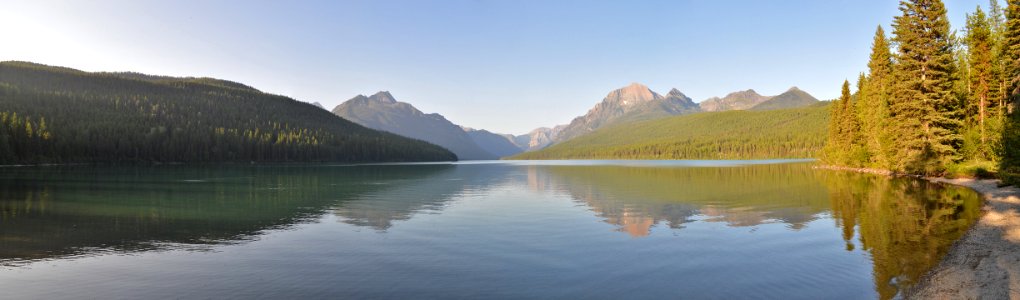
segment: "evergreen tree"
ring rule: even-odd
[[[990,0],[988,19],[991,34],[990,41],[993,60],[992,71],[994,78],[990,88],[990,97],[992,97],[992,104],[996,108],[994,113],[1001,126],[1001,121],[1004,116],[1003,110],[1005,101],[1008,96],[1008,85],[1009,81],[1006,74],[1006,67],[1008,61],[1005,56],[1006,49],[1004,48],[1005,42],[1004,36],[1006,29],[1005,18],[1003,10],[999,4],[998,0]]]
[[[954,70],[952,37],[944,5],[940,0],[911,0],[900,2],[901,15],[894,19],[894,40],[898,46],[897,62],[893,74],[895,82],[890,100],[891,133],[894,138],[894,168],[899,171],[930,174],[941,172],[945,165],[958,159],[958,149],[962,141],[959,131],[962,123],[959,101],[952,93]]]
[[[856,98],[850,93],[849,82],[845,80],[841,90],[841,94],[840,103],[842,107],[841,115],[842,119],[841,129],[843,138],[842,145],[847,153],[845,164],[855,167],[862,167],[868,162],[868,154],[863,146],[863,141],[859,116],[857,113],[858,104]],[[862,73],[858,81],[858,87],[860,87],[866,82]]]
[[[858,134],[859,127],[856,116],[855,109],[849,89],[849,82],[845,80],[842,86],[841,96],[831,106],[831,112],[829,124],[829,137],[823,151],[825,163],[840,165],[860,166],[859,159]]]
[[[829,164],[838,165],[845,165],[846,149],[841,147],[843,138],[843,112],[842,97],[834,100],[830,107],[830,116],[828,126],[828,135],[827,140],[823,149],[823,161]]]
[[[893,61],[888,40],[882,27],[878,26],[876,30],[872,45],[872,50],[868,64],[869,72],[863,85],[859,85],[858,113],[861,125],[863,143],[870,158],[868,165],[874,167],[889,168],[889,136],[885,135],[888,112],[888,103],[892,80]]]
[[[966,28],[967,32],[965,40],[967,48],[969,68],[967,73],[969,88],[966,97],[967,101],[966,110],[971,131],[977,136],[976,140],[965,139],[974,153],[970,153],[972,159],[994,159],[989,136],[988,123],[991,123],[989,109],[994,98],[992,91],[995,81],[992,47],[992,33],[991,26],[984,12],[978,7],[974,13],[967,15],[967,21]]]
[[[1008,0],[1006,11],[1006,23],[1004,35],[1004,57],[1007,62],[1005,70],[1009,82],[1008,89],[1010,96],[1002,108],[1007,116],[1004,121],[1001,139],[1001,146],[999,147],[1000,163],[999,173],[1004,182],[1014,184],[1020,184],[1020,112],[1017,106],[1020,96],[1020,0]]]

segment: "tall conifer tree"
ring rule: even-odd
[[[971,148],[975,150],[970,158],[987,159],[993,159],[988,124],[994,121],[989,120],[991,103],[995,100],[992,91],[996,81],[993,73],[992,32],[988,18],[979,6],[974,13],[967,16],[966,23],[967,34],[965,40],[967,48],[969,67],[969,92],[967,96],[967,113],[970,124],[977,135],[977,140],[967,140],[968,143],[974,143]]]
[[[893,67],[892,55],[888,40],[882,27],[878,26],[875,33],[870,58],[868,64],[869,72],[863,86],[859,86],[858,110],[860,117],[863,142],[870,157],[869,166],[888,168],[889,137],[883,133],[887,130],[885,125],[888,114],[888,103],[891,86],[891,79]]]
[[[1010,96],[1003,106],[1007,115],[1001,134],[1001,147],[999,147],[1000,163],[999,173],[1004,182],[1020,185],[1020,111],[1017,107],[1020,97],[1020,0],[1008,0],[1006,11],[1006,23],[1004,35],[1003,55],[1007,62],[1005,70],[1006,77],[1009,81],[1008,89]]]
[[[962,123],[959,101],[952,94],[954,70],[952,37],[944,5],[940,0],[910,0],[900,2],[901,15],[895,18],[893,26],[898,49],[897,61],[894,70],[895,83],[890,103],[890,114],[896,152],[894,168],[901,171],[931,174],[940,172],[946,164],[958,159],[958,149],[962,141],[959,131]]]
[[[856,167],[864,167],[870,157],[863,144],[864,142],[860,117],[858,110],[860,98],[860,88],[864,85],[866,80],[863,74],[860,74],[857,84],[858,88],[858,93],[856,97],[850,93],[849,82],[845,80],[842,88],[841,97],[843,121],[842,127],[844,138],[844,151],[848,152],[846,164]]]
[[[1001,113],[1008,94],[1008,81],[1006,73],[1006,66],[1008,61],[1005,57],[1005,34],[1006,28],[1004,11],[999,4],[999,0],[989,0],[990,4],[989,8],[988,17],[989,26],[991,30],[991,40],[993,63],[992,71],[994,79],[990,92],[992,98],[992,104],[996,108],[994,114],[1000,123],[1004,115]]]
[[[856,144],[858,123],[856,121],[855,109],[849,89],[849,82],[845,80],[842,86],[841,96],[831,104],[831,110],[829,126],[829,135],[825,147],[823,148],[824,160],[828,163],[838,165],[849,165],[858,166],[859,164],[854,161],[855,150],[851,148]]]
[[[823,149],[823,159],[827,164],[841,165],[845,165],[846,149],[842,147],[843,132],[842,128],[843,122],[843,112],[842,97],[833,101],[830,105],[830,117],[828,126],[828,138]]]
[[[845,80],[841,89],[841,96],[839,100],[840,117],[839,124],[841,138],[840,143],[844,151],[848,151],[850,146],[854,144],[857,140],[858,132],[858,128],[852,98],[849,87],[849,82]]]

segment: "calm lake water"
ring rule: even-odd
[[[0,290],[5,298],[384,298],[392,299],[457,298],[619,299],[624,298],[776,298],[788,299],[892,298],[932,267],[980,214],[980,197],[970,190],[916,180],[810,169],[811,163],[788,161],[547,161],[539,162],[479,162],[454,164],[161,167],[65,167],[0,169]]]

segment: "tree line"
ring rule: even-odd
[[[829,131],[822,158],[825,163],[847,166],[877,168],[912,174],[943,175],[954,166],[975,162],[990,162],[998,165],[998,174],[1007,182],[1017,183],[1020,176],[1020,115],[1016,108],[1020,94],[1020,0],[1010,0],[1004,10],[996,0],[991,0],[987,14],[980,6],[967,15],[964,33],[960,36],[951,30],[945,7],[940,0],[907,0],[900,2],[901,15],[894,17],[892,37],[888,38],[880,25],[876,30],[866,73],[862,73],[856,81],[857,91],[851,94],[849,81],[844,81],[841,96],[832,104]]]
[[[264,93],[240,84],[210,79],[160,77],[126,73],[93,73],[21,62],[1,62],[0,67],[0,164],[164,162],[286,162],[327,161],[336,162],[456,160],[456,156],[447,150],[428,143],[362,127],[316,107],[286,97]]]

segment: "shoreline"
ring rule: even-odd
[[[982,214],[960,239],[954,242],[946,254],[935,267],[927,272],[918,283],[901,294],[907,299],[1020,299],[1020,188],[1012,186],[998,187],[999,180],[962,178],[956,179],[900,174],[884,170],[819,165],[811,168],[865,173],[892,176],[906,176],[925,179],[932,182],[956,185],[969,188],[979,193],[983,198]]]

